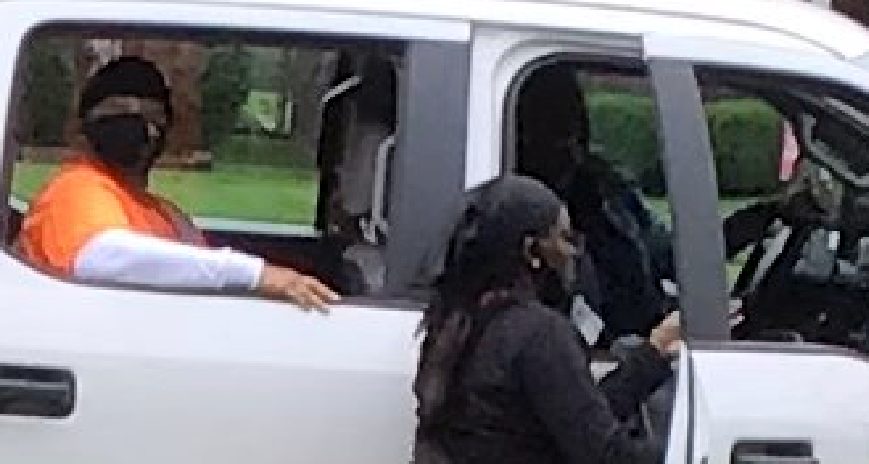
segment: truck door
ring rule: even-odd
[[[693,200],[676,206],[678,213],[706,232],[684,251],[704,260],[691,269],[712,300],[705,306],[689,306],[689,351],[684,354],[673,424],[684,431],[684,446],[672,446],[667,462],[717,463],[780,462],[855,462],[867,453],[866,407],[856,399],[867,386],[869,367],[862,352],[867,312],[859,272],[861,238],[866,235],[860,199],[865,191],[866,141],[867,75],[860,66],[819,53],[694,38],[649,36],[645,42],[652,64],[669,77],[658,82],[659,94],[682,95],[671,100],[675,132],[691,127],[695,143],[685,142],[681,146],[693,148],[696,177],[704,179]],[[782,147],[789,139],[796,139],[798,154],[793,175],[781,169]],[[726,318],[730,334],[719,330]]]

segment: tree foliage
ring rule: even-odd
[[[210,47],[208,54],[208,61],[202,79],[202,118],[203,134],[207,147],[212,148],[216,146],[225,138],[230,135],[238,120],[240,108],[244,103],[250,90],[251,59],[249,53],[239,44],[228,46],[220,46]]]

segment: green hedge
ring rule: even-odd
[[[592,144],[603,150],[600,155],[613,163],[616,168],[640,183],[648,193],[660,194],[664,191],[662,169],[659,160],[658,135],[654,114],[654,104],[651,98],[621,93],[593,93],[588,96],[589,130]]]
[[[718,177],[720,192],[732,195],[753,195],[773,192],[777,186],[777,173],[780,148],[780,117],[773,108],[759,100],[747,99],[728,99],[707,104],[706,109]],[[590,131],[593,144],[602,148],[600,155],[634,178],[648,193],[662,193],[664,189],[654,103],[650,97],[630,94],[601,92],[589,94],[587,101],[590,115]]]
[[[720,101],[707,105],[707,113],[713,150],[715,154],[718,175],[719,189],[727,193],[742,194],[755,194],[770,193],[777,188],[778,180],[778,166],[781,149],[781,123],[779,115],[772,107],[761,101],[749,99]]]

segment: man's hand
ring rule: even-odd
[[[256,289],[258,293],[266,297],[286,300],[299,305],[305,310],[315,309],[322,312],[327,312],[329,304],[340,300],[340,296],[317,279],[300,273],[292,269],[265,264]]]
[[[745,321],[745,315],[743,311],[743,303],[741,299],[735,299],[731,298],[729,301],[728,322],[731,329],[739,325]]]
[[[650,344],[656,348],[661,354],[666,355],[678,353],[680,345],[681,334],[680,319],[678,310],[669,314],[660,324],[651,331],[649,339]]]

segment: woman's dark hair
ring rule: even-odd
[[[524,253],[526,237],[545,237],[557,223],[562,206],[560,199],[541,183],[530,178],[510,175],[486,184],[473,193],[450,239],[443,271],[436,283],[436,294],[424,317],[423,328],[426,332],[415,389],[420,403],[421,427],[438,420],[448,400],[448,386],[464,355],[481,333],[486,321],[499,309],[516,303],[525,291],[532,291],[532,273]],[[486,294],[487,304],[481,301]]]
[[[93,76],[88,79],[81,94],[78,110],[78,116],[84,118],[91,109],[107,98],[113,96],[132,96],[142,98],[149,98],[163,102],[167,116],[171,116],[171,91],[167,86],[163,76],[153,62],[132,56],[123,56],[109,62],[98,70]]]
[[[578,66],[568,63],[546,64],[532,72],[522,84],[518,93],[515,123],[518,172],[534,176],[551,186],[556,179],[545,178],[569,171],[576,162],[565,148],[561,146],[570,141],[576,144],[575,148],[588,154],[589,132],[589,121],[587,108],[580,82]]]

